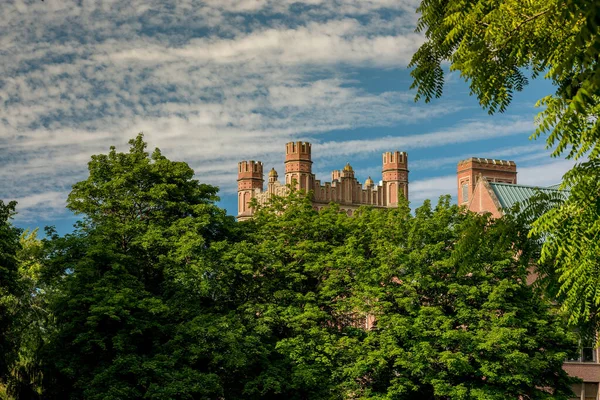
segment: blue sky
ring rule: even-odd
[[[554,90],[545,80],[534,81],[517,95],[507,113],[489,116],[469,94],[469,88],[457,74],[449,74],[444,97],[429,104],[414,102],[407,62],[425,38],[415,32],[417,0],[176,0],[95,0],[7,0],[0,4],[0,199],[19,201],[16,225],[23,227],[56,225],[61,233],[69,231],[75,219],[63,206],[72,184],[85,178],[89,155],[107,152],[111,144],[126,152],[128,140],[142,130],[151,148],[159,147],[168,158],[189,162],[200,181],[221,187],[221,206],[236,213],[236,162],[254,158],[283,172],[284,143],[302,139],[313,143],[313,170],[322,181],[329,180],[330,171],[351,162],[361,183],[370,175],[376,182],[381,176],[381,152],[399,150],[409,152],[410,198],[413,207],[447,192],[455,196],[455,171],[458,160],[473,156],[516,160],[520,183],[545,185],[557,182],[572,162],[550,158],[542,140],[532,142],[528,138],[534,130],[535,101]]]

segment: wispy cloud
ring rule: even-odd
[[[555,160],[555,161],[543,163],[544,164],[529,165],[518,169],[518,174],[517,179],[520,184],[536,186],[549,186],[555,184],[560,183],[564,174],[575,165],[575,161],[571,160]]]
[[[368,93],[344,70],[350,67],[403,67],[424,38],[413,32],[415,1],[367,0],[358,3],[350,0],[241,0],[175,1],[149,0],[80,2],[75,0],[42,3],[36,0],[17,0],[0,4],[0,55],[3,64],[0,79],[0,197],[20,199],[20,218],[51,218],[60,213],[71,185],[85,176],[86,161],[92,153],[105,152],[111,143],[123,148],[127,139],[144,130],[151,145],[160,147],[171,158],[188,161],[208,182],[229,187],[237,159],[261,156],[267,159],[280,152],[281,144],[290,139],[342,129],[390,125],[404,117],[408,122],[443,115],[453,111],[440,106],[419,113],[408,94],[398,92]]]
[[[38,221],[61,215],[71,185],[86,176],[86,163],[90,155],[107,151],[110,144],[124,150],[128,139],[143,130],[150,145],[160,147],[168,157],[189,162],[201,180],[220,186],[225,194],[235,191],[235,167],[238,159],[260,159],[266,163],[280,163],[283,144],[290,140],[308,139],[315,143],[314,151],[323,159],[396,149],[406,150],[520,134],[533,129],[529,118],[509,118],[503,127],[475,119],[422,135],[406,134],[362,140],[332,141],[327,134],[334,131],[396,126],[407,128],[464,110],[464,105],[449,100],[431,105],[415,104],[411,93],[395,90],[367,90],[356,77],[357,69],[383,70],[404,68],[424,37],[414,32],[418,0],[199,0],[61,1],[17,0],[0,3],[0,54],[1,60],[0,93],[0,198],[19,200],[20,219]]]
[[[331,154],[353,155],[359,153],[380,151],[398,148],[404,150],[418,148],[442,146],[453,143],[461,143],[514,135],[521,135],[535,130],[532,118],[508,117],[501,126],[490,121],[469,121],[450,128],[434,132],[415,135],[399,136],[391,136],[373,139],[327,142],[316,145],[319,152],[326,155]],[[423,111],[427,114],[427,108]]]
[[[24,221],[35,221],[40,219],[40,215],[44,215],[45,220],[63,216],[68,192],[64,191],[47,191],[26,196],[14,199],[18,202],[19,220]]]
[[[443,176],[409,182],[409,197],[412,207],[420,205],[425,199],[429,199],[435,203],[440,196],[443,195],[449,194],[455,197],[456,195],[456,175],[446,175],[448,176]]]
[[[459,160],[463,160],[472,157],[492,158],[497,159],[513,160],[520,164],[521,161],[528,161],[536,159],[549,159],[550,155],[550,151],[545,150],[545,144],[535,144],[531,143],[526,145],[499,148],[487,153],[479,152],[476,154],[466,153],[456,156],[442,157],[438,157],[431,159],[423,159],[415,161],[411,161],[411,170],[439,169],[451,165],[456,166]]]

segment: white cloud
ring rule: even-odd
[[[0,198],[19,200],[20,219],[32,220],[54,218],[63,212],[64,200],[72,184],[86,176],[86,163],[90,155],[107,151],[111,144],[125,151],[127,140],[143,130],[151,147],[157,146],[171,159],[188,161],[203,181],[221,186],[225,194],[235,191],[235,166],[240,159],[260,159],[270,165],[281,162],[282,145],[289,140],[310,139],[321,159],[393,149],[406,150],[532,132],[530,119],[508,119],[504,127],[489,122],[471,121],[423,135],[402,135],[361,140],[330,141],[326,135],[331,131],[403,125],[409,132],[411,124],[432,120],[461,110],[463,105],[447,101],[432,105],[414,104],[412,94],[397,91],[369,92],[356,81],[352,72],[359,68],[381,69],[404,68],[424,37],[414,33],[416,0],[204,0],[58,1],[16,0],[0,3],[0,54],[3,72],[0,78]],[[416,198],[433,189],[417,181],[415,192]]]
[[[19,221],[39,221],[41,216],[43,216],[41,219],[49,220],[63,215],[66,204],[66,199],[69,192],[49,191],[34,194],[14,199],[18,202],[17,209]]]
[[[413,54],[424,41],[423,35],[412,33],[401,35],[368,35],[370,30],[353,20],[341,20],[322,24],[312,23],[305,26],[292,29],[276,29],[272,28],[237,36],[231,39],[194,39],[181,48],[166,48],[158,44],[149,46],[145,43],[140,43],[136,47],[96,57],[98,62],[129,63],[145,63],[149,64],[194,61],[200,63],[215,63],[221,65],[240,63],[262,64],[265,60],[274,61],[282,65],[307,65],[314,64],[323,65],[343,63],[355,65],[388,66],[407,65]]]
[[[411,170],[416,170],[439,169],[452,165],[456,166],[459,160],[463,160],[475,156],[485,158],[501,159],[515,161],[519,166],[521,162],[527,162],[533,160],[548,159],[550,156],[550,152],[545,150],[545,144],[532,144],[494,149],[493,151],[464,154],[445,157],[438,157],[431,159],[412,160],[410,164]]]
[[[258,11],[266,9],[273,9],[280,12],[285,10],[293,4],[302,4],[308,6],[319,6],[324,8],[329,11],[335,11],[346,14],[363,14],[379,9],[394,9],[415,10],[418,5],[418,1],[412,0],[399,1],[397,0],[365,0],[358,2],[351,0],[306,0],[302,1],[292,0],[207,0],[206,4],[216,9],[231,12],[239,12]]]
[[[458,105],[432,107],[422,113],[405,92],[370,93],[361,88],[344,69],[358,67],[403,67],[424,38],[413,33],[415,1],[366,0],[359,3],[348,0],[205,0],[59,1],[18,0],[0,3],[0,51],[3,73],[0,77],[0,198],[21,200],[19,218],[48,218],[61,212],[70,185],[86,176],[86,162],[91,154],[106,152],[112,143],[124,150],[127,139],[144,130],[151,145],[160,147],[170,158],[188,161],[204,179],[231,191],[237,159],[246,158],[278,159],[283,143],[294,138],[356,127],[388,126],[402,119],[414,122],[424,118],[443,115],[458,109]]]
[[[457,189],[456,188],[456,175],[449,175],[445,176],[437,177],[414,181],[409,183],[409,197],[412,207],[418,206],[426,199],[430,199],[435,204],[439,196],[449,194],[455,197]]]
[[[538,165],[534,165],[518,168],[518,172],[517,179],[519,184],[535,186],[549,186],[555,184],[560,183],[564,174],[575,165],[576,162],[572,160],[555,160],[555,161]]]
[[[368,152],[385,151],[392,149],[407,150],[417,148],[442,146],[453,143],[460,143],[514,135],[521,135],[532,132],[534,128],[533,119],[526,117],[522,118],[516,117],[506,117],[502,126],[492,121],[468,121],[450,128],[430,133],[402,136],[391,136],[374,139],[354,140],[339,142],[326,142],[314,146],[323,155],[351,155]],[[427,114],[428,109],[422,111]]]

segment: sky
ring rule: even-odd
[[[198,180],[220,187],[220,205],[233,215],[237,211],[236,180],[237,161],[258,160],[282,173],[286,142],[301,140],[313,143],[313,171],[321,181],[329,181],[331,172],[351,162],[361,183],[369,176],[381,180],[381,152],[398,150],[408,152],[411,207],[447,193],[456,198],[456,162],[472,156],[513,160],[518,164],[518,183],[543,186],[558,183],[572,162],[550,157],[542,139],[528,140],[535,129],[536,100],[555,90],[543,79],[533,81],[515,97],[506,113],[490,116],[481,108],[458,73],[447,71],[444,96],[428,104],[414,101],[408,62],[425,37],[415,32],[417,0],[45,0],[1,0],[0,9],[0,199],[19,201],[14,224],[25,229],[53,225],[62,233],[69,232],[77,218],[64,207],[71,185],[87,177],[87,164],[92,154],[107,153],[111,144],[126,152],[128,140],[143,132],[151,150],[157,146],[169,159],[187,162],[194,169]]]

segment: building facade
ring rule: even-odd
[[[546,192],[558,192],[558,187],[540,187],[517,184],[517,166],[513,161],[497,160],[481,158],[471,158],[459,162],[457,166],[458,203],[475,212],[482,213],[491,213],[493,217],[498,218],[504,215],[504,210],[509,209],[517,203],[523,203],[539,191]],[[580,343],[579,357],[564,362],[563,368],[570,375],[582,379],[583,383],[572,386],[576,395],[572,400],[600,400],[599,390],[600,380],[600,352],[598,348],[594,348],[594,340],[592,339],[587,343]],[[533,274],[528,278],[529,283],[537,277]],[[567,196],[568,192],[560,192]]]
[[[376,185],[370,177],[362,185],[355,177],[353,168],[348,164],[341,170],[332,171],[330,182],[320,182],[312,171],[312,145],[307,142],[291,142],[286,144],[285,155],[285,175],[282,182],[278,181],[279,176],[275,169],[270,170],[266,187],[264,187],[264,176],[263,163],[259,161],[242,161],[238,163],[238,220],[242,221],[251,217],[254,211],[250,205],[253,198],[261,205],[266,204],[272,195],[283,196],[288,194],[292,184],[296,189],[313,193],[312,200],[314,209],[320,209],[332,202],[340,204],[340,209],[351,215],[360,206],[367,205],[379,208],[386,208],[397,207],[399,194],[408,199],[408,162],[406,153],[397,151],[383,153],[382,160],[382,181]]]

